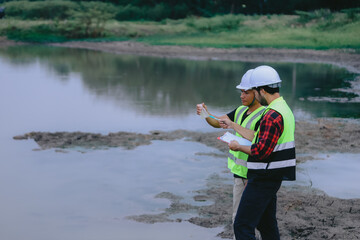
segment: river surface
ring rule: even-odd
[[[154,198],[160,192],[170,192],[184,197],[187,202],[193,202],[192,191],[204,188],[213,173],[232,181],[231,176],[224,173],[227,164],[222,157],[216,157],[219,151],[197,143],[180,140],[168,142],[154,141],[151,145],[138,147],[134,150],[111,148],[107,150],[93,150],[71,149],[65,153],[54,150],[33,151],[39,147],[34,141],[15,141],[12,137],[33,131],[82,131],[106,134],[110,132],[126,131],[144,133],[154,130],[171,130],[182,129],[198,131],[215,131],[195,114],[195,105],[204,101],[212,113],[219,115],[229,112],[241,104],[239,94],[235,88],[246,70],[262,64],[268,64],[277,69],[283,81],[282,94],[293,110],[298,120],[311,120],[317,117],[360,118],[358,96],[349,89],[355,76],[342,68],[321,64],[267,63],[250,63],[223,61],[199,61],[118,55],[92,51],[39,46],[23,46],[0,50],[0,148],[0,238],[10,240],[43,240],[138,239],[215,239],[221,228],[207,229],[186,222],[170,223],[144,224],[125,219],[126,216],[147,213],[158,213],[169,205],[169,200]],[[331,195],[342,198],[360,197],[353,192],[360,192],[358,188],[342,189],[339,193],[340,184],[333,187],[326,184],[332,175],[331,169],[339,169],[336,160],[341,156],[334,154],[323,156],[317,155],[328,163],[326,168],[321,168],[317,160],[300,165],[299,184],[311,185]],[[355,154],[348,154],[346,164],[351,166],[351,161],[357,158]],[[352,172],[359,173],[357,169],[346,169],[350,179]]]

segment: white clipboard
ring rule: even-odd
[[[244,138],[240,137],[237,136],[229,132],[226,132],[223,136],[219,137],[218,138],[218,139],[227,143],[229,143],[233,140],[237,141],[240,145],[249,146],[253,145],[252,144],[252,142]]]

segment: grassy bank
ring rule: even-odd
[[[90,40],[102,41],[125,40],[134,40],[156,45],[189,45],[201,47],[220,47],[224,48],[235,47],[260,47],[293,48],[327,49],[336,48],[345,48],[360,49],[360,18],[359,13],[350,15],[344,12],[331,13],[325,10],[309,13],[300,12],[296,15],[278,15],[256,16],[234,15],[217,16],[210,18],[189,18],[178,20],[165,20],[161,22],[143,21],[119,21],[112,19],[103,20],[101,34],[96,35]],[[38,42],[57,42],[77,39],[86,40],[90,39],[88,35],[78,33],[85,30],[80,20],[26,20],[6,18],[0,20],[0,34],[14,40]],[[96,26],[96,18],[91,26]]]
[[[239,28],[231,30],[205,31],[191,31],[171,35],[167,34],[159,35],[147,36],[140,39],[151,44],[189,45],[204,47],[202,46],[212,47],[246,47],[305,48],[318,49],[341,48],[349,48],[360,49],[360,21],[349,22],[343,25],[336,23],[330,24],[325,26],[320,23],[314,22],[303,24],[298,23],[298,16],[280,15],[273,15],[271,16],[248,16],[243,18]]]

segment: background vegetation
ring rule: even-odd
[[[0,35],[16,40],[38,42],[57,42],[77,39],[82,40],[88,40],[93,39],[105,41],[134,39],[152,44],[167,44],[224,47],[278,47],[301,48],[360,48],[360,7],[360,1],[338,0],[325,1],[321,0],[239,0],[224,0],[220,1],[212,0],[189,0],[179,1],[141,0],[79,1],[57,0],[35,1],[8,1],[0,0],[0,7],[5,7],[5,18],[0,19]]]
[[[140,19],[149,20],[158,20],[166,18],[177,19],[193,16],[210,17],[220,14],[293,14],[295,10],[309,11],[313,11],[317,9],[329,9],[332,11],[338,11],[342,9],[355,8],[360,7],[360,0],[220,0],[154,0],[102,0],[96,2],[111,4],[116,11],[118,20],[136,20]],[[71,2],[54,0],[32,0],[32,6],[24,5],[22,0],[19,5],[24,7],[26,11],[20,11],[17,15],[24,13],[32,8],[33,11],[47,4],[51,12],[56,14],[52,16],[57,17],[57,13],[53,10],[56,5],[61,13],[68,8],[74,8],[76,3],[89,2],[85,0],[72,0]],[[11,5],[17,1],[11,0],[0,0],[0,4]],[[51,17],[45,12],[39,13],[38,17]]]

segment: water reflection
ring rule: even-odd
[[[0,57],[17,66],[27,65],[37,61],[43,66],[60,76],[60,81],[66,81],[73,72],[80,74],[85,89],[100,98],[115,102],[120,107],[124,107],[124,103],[129,104],[141,112],[153,115],[180,115],[193,112],[194,104],[203,101],[213,108],[230,110],[234,108],[240,104],[239,95],[234,87],[238,84],[242,75],[247,69],[252,68],[265,63],[254,63],[223,61],[200,61],[119,55],[94,51],[38,46],[24,46],[0,50]],[[359,98],[355,93],[336,90],[351,88],[350,82],[356,77],[344,69],[329,65],[321,64],[268,63],[277,69],[283,81],[282,94],[296,112],[314,117],[348,117],[359,118],[360,114],[357,110],[360,103],[352,100]]]
[[[284,185],[290,186],[295,185],[300,185],[318,189],[333,197],[347,199],[360,198],[360,185],[358,184],[360,177],[356,173],[360,170],[360,166],[358,163],[358,154],[344,153],[332,153],[328,154],[317,154],[313,155],[314,159],[297,165],[297,180],[294,182],[284,182]]]
[[[116,239],[122,236],[126,239],[145,239],[151,236],[155,239],[183,239],[186,232],[185,239],[212,239],[222,229],[203,229],[189,223],[147,225],[124,220],[123,216],[152,211],[167,207],[168,202],[157,202],[153,196],[164,191],[170,191],[190,199],[191,191],[203,188],[207,184],[204,180],[210,173],[221,172],[226,166],[222,160],[194,153],[214,151],[202,145],[183,141],[160,142],[131,151],[120,149],[110,149],[106,151],[93,151],[83,154],[74,151],[66,154],[52,151],[30,151],[38,147],[34,141],[13,141],[13,136],[33,131],[87,131],[94,132],[125,131],[144,132],[155,129],[168,130],[184,129],[193,130],[212,129],[194,114],[194,104],[203,101],[218,111],[227,111],[237,106],[241,102],[235,88],[245,70],[260,64],[223,61],[195,61],[118,55],[91,51],[38,46],[29,46],[0,49],[0,112],[0,143],[2,147],[0,154],[0,181],[7,184],[1,184],[2,202],[0,224],[3,228],[2,235],[4,239],[61,239]],[[320,101],[310,101],[310,97],[354,100],[354,94],[332,90],[349,88],[354,76],[342,69],[327,64],[272,64],[279,72],[284,82],[282,92],[294,110],[304,116],[340,116],[359,117],[359,103]],[[139,174],[139,169],[151,169]],[[320,184],[328,181],[320,179]],[[335,165],[330,169],[339,169]]]

